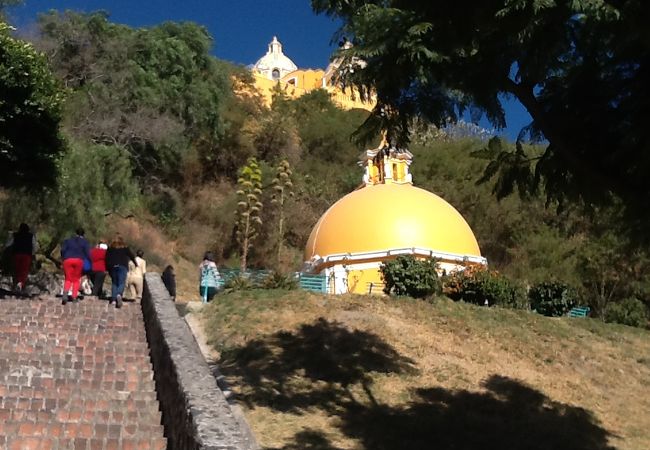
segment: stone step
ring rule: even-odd
[[[147,424],[157,426],[160,422],[161,414],[156,405],[149,405],[141,408],[124,407],[117,410],[67,409],[40,410],[24,409],[8,409],[4,408],[0,409],[0,418],[2,418],[2,423],[8,423],[12,421],[18,421],[33,422],[42,421],[52,423],[78,423],[83,422],[121,425],[125,423],[130,423]]]
[[[110,438],[114,439],[137,438],[149,438],[156,435],[163,436],[163,429],[162,425],[153,425],[123,422],[122,423],[78,422],[61,422],[53,423],[49,420],[39,421],[27,421],[21,419],[19,420],[9,420],[0,425],[0,434],[7,436],[43,436],[69,438],[81,437],[84,438]]]
[[[0,302],[0,449],[84,449],[141,448],[162,449],[166,448],[150,358],[140,305],[128,303],[120,310],[104,301],[88,300],[63,306],[57,298],[20,300],[5,299]]]
[[[53,438],[49,436],[45,437],[24,437],[20,436],[8,438],[0,436],[0,448],[27,450],[113,450],[121,449],[126,450],[146,449],[155,450],[163,450],[167,448],[166,438],[145,438],[139,439],[125,438],[121,439],[107,438]]]
[[[157,394],[153,391],[104,391],[103,395],[99,393],[73,392],[72,395],[68,395],[64,392],[58,392],[48,393],[41,397],[40,392],[35,395],[29,391],[22,391],[17,395],[14,393],[8,393],[0,398],[0,408],[10,408],[39,410],[54,409],[50,407],[56,402],[56,407],[59,408],[69,406],[81,408],[85,405],[92,407],[99,404],[99,410],[107,409],[104,405],[108,404],[110,409],[126,406],[133,404],[146,406],[146,404],[157,405]]]

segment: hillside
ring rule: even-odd
[[[437,298],[433,303],[419,300],[353,296],[322,296],[299,291],[251,291],[219,295],[203,312],[204,324],[212,345],[221,353],[220,368],[233,388],[263,449],[492,449],[610,449],[640,450],[650,448],[650,399],[648,392],[650,376],[650,336],[647,331],[588,319],[548,318],[529,312],[479,307]]]

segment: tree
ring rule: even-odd
[[[58,132],[62,102],[64,94],[51,72],[44,57],[29,44],[21,40],[13,38],[10,33],[11,28],[4,22],[0,23],[0,186],[9,187],[35,187],[53,184],[56,178],[56,159],[63,149],[63,143]]]
[[[526,192],[542,186],[550,199],[580,199],[592,204],[605,203],[614,195],[623,199],[633,217],[640,220],[650,212],[650,138],[645,128],[650,108],[650,31],[646,25],[650,16],[649,4],[640,0],[514,0],[469,1],[415,0],[311,0],[314,9],[342,20],[340,35],[351,40],[353,47],[339,51],[343,61],[340,74],[342,83],[356,87],[365,98],[376,91],[377,106],[366,124],[366,129],[387,128],[391,138],[403,143],[409,139],[409,125],[414,117],[423,117],[440,127],[457,119],[462,111],[470,110],[475,118],[483,113],[497,128],[505,127],[503,99],[516,98],[534,119],[519,135],[518,144],[527,137],[548,143],[542,155],[529,156],[519,144],[514,150],[506,149],[514,157],[499,159],[506,194],[519,183]]]
[[[262,177],[261,170],[255,157],[248,158],[246,165],[241,169],[238,181],[238,186],[237,195],[239,199],[236,214],[236,238],[240,248],[241,258],[240,267],[242,276],[245,272],[247,267],[247,257],[254,241],[258,236],[262,221],[260,215],[262,204],[259,199],[262,193]]]
[[[121,145],[129,151],[137,175],[146,179],[150,183],[161,179],[167,182],[179,179],[180,161],[188,147],[195,146],[208,152],[216,150],[224,127],[221,115],[223,103],[231,94],[229,77],[224,65],[210,55],[212,40],[205,28],[193,23],[179,23],[167,22],[153,27],[137,29],[109,22],[106,12],[83,14],[68,11],[64,13],[52,12],[39,17],[40,36],[37,44],[48,56],[57,75],[72,92],[66,108],[64,131],[77,139],[105,145]]]
[[[278,164],[276,177],[272,180],[273,190],[271,203],[276,205],[278,211],[277,234],[277,261],[279,264],[284,241],[285,204],[286,200],[293,195],[293,184],[291,178],[292,172],[290,164],[287,160],[283,160]]]

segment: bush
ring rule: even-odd
[[[298,288],[299,282],[297,278],[292,274],[284,274],[280,272],[273,271],[263,280],[262,287],[266,289],[274,289],[293,290]]]
[[[632,298],[627,298],[617,303],[610,303],[605,310],[605,322],[616,323],[637,327],[643,327],[647,325],[648,319],[648,310],[645,304],[637,298],[631,297]]]
[[[544,282],[534,285],[529,291],[528,296],[531,308],[537,312],[546,316],[555,317],[562,316],[571,310],[578,302],[578,297],[576,291],[567,284],[559,282]]]
[[[254,289],[254,284],[250,277],[245,275],[238,275],[233,277],[226,280],[224,287],[225,290],[229,292],[247,290]]]
[[[498,272],[482,266],[470,266],[464,270],[454,272],[445,278],[445,286],[444,293],[454,300],[458,300],[479,305],[492,306],[496,305],[518,309],[527,309],[529,305],[523,288]]]
[[[387,294],[393,293],[398,296],[407,295],[416,298],[421,298],[426,297],[441,291],[441,283],[437,271],[437,261],[434,259],[427,259],[421,260],[409,255],[399,256],[395,259],[382,264],[380,267],[385,286],[383,291]]]

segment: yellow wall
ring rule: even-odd
[[[322,79],[325,73],[321,70],[297,70],[285,76],[282,80],[278,81],[271,80],[257,73],[253,73],[254,83],[257,89],[260,93],[267,106],[271,106],[273,90],[278,82],[288,97],[293,98],[297,98],[311,91],[322,87]],[[333,102],[343,109],[352,109],[357,108],[371,111],[376,102],[364,103],[359,100],[358,96],[350,95],[335,87],[327,86],[325,89],[330,95]],[[296,77],[297,84],[295,85],[285,82]]]
[[[367,268],[369,269],[350,270],[348,274],[348,286],[349,292],[359,294],[367,294],[369,291],[369,283],[373,282],[372,294],[383,294],[383,281],[379,269],[375,268]]]
[[[295,80],[294,86],[307,92],[311,90],[321,88],[322,86],[322,80],[325,74],[323,70],[316,70],[308,69],[306,70],[299,70],[289,73],[282,78],[281,82],[285,83],[290,86],[293,84],[289,81]]]

